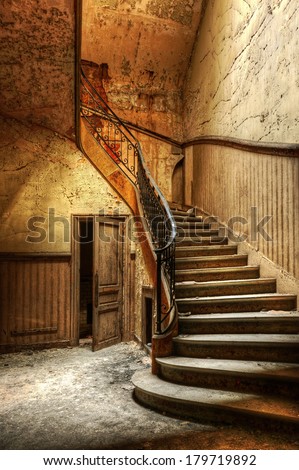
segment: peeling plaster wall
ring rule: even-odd
[[[299,45],[298,41],[299,21],[299,6],[297,1],[281,0],[209,0],[201,23],[188,76],[185,95],[184,118],[185,138],[190,139],[202,135],[218,135],[265,142],[299,143],[299,72],[298,65]]]
[[[98,214],[100,210],[110,214],[130,215],[129,207],[125,203],[73,143],[75,122],[75,0],[2,0],[0,7],[0,106],[1,110],[0,125],[0,244],[2,253],[69,253],[71,249],[71,214],[85,215]],[[145,266],[141,247],[137,245],[137,254],[135,266],[135,290],[130,312],[137,322],[137,334],[141,337],[141,286],[152,282]]]
[[[173,146],[168,143],[138,132],[133,132],[137,139],[141,144],[143,155],[152,176],[165,198],[169,201],[173,201],[172,175],[175,167],[178,162],[182,158],[182,154],[172,153]]]
[[[81,58],[100,64],[108,64],[104,74],[99,70],[99,78],[102,82],[110,105],[120,116],[155,131],[181,140],[182,136],[182,89],[198,25],[202,0],[128,0],[124,1],[118,0],[84,0],[83,5],[82,49]]]
[[[70,253],[72,236],[71,215],[94,215],[100,213],[131,216],[130,211],[127,206],[80,151],[72,141],[51,130],[32,124],[24,124],[10,118],[0,118],[0,244],[2,253]],[[142,308],[142,285],[152,285],[152,280],[146,268],[141,245],[134,243],[134,231],[131,235],[132,242],[131,249],[136,251],[135,274],[132,280],[135,284],[134,299],[130,305],[130,318],[135,319],[136,327],[134,331],[138,337],[142,336],[141,312]]]
[[[287,0],[208,0],[204,5],[202,18],[187,77],[184,108],[185,138],[191,140],[201,136],[216,136],[279,144],[298,143],[299,107],[298,42],[299,16],[298,3]],[[299,247],[298,228],[299,206],[299,175],[298,158],[267,155],[234,149],[220,144],[216,145],[200,143],[189,147],[187,152],[192,156],[193,176],[193,188],[192,201],[206,212],[217,216],[225,224],[234,222],[233,229],[247,237],[240,247],[241,252],[248,253],[250,264],[261,264],[261,276],[274,276],[278,279],[278,291],[299,293]],[[265,229],[272,240],[267,240],[259,233],[256,240],[252,235],[252,208],[257,208],[258,223],[265,216],[272,217]]]
[[[129,208],[111,188],[70,140],[49,130],[33,125],[24,125],[14,120],[1,118],[0,124],[0,169],[1,173],[0,186],[0,244],[2,252],[71,252],[71,232],[70,228],[71,214],[98,214],[100,210],[110,213],[130,214]],[[42,238],[46,238],[41,242],[28,242],[27,236],[30,236],[37,241]],[[55,221],[53,217],[61,217],[64,221]],[[36,227],[43,228],[42,232],[37,232]],[[54,227],[54,231],[50,231],[48,227]],[[40,217],[43,219],[32,219],[32,217]]]
[[[166,140],[162,140],[154,136],[144,132],[140,132],[135,129],[130,129],[132,134],[140,143],[144,158],[152,176],[158,185],[167,200],[172,201],[173,190],[172,189],[172,174],[175,166],[182,156],[183,155],[176,153],[179,151],[177,147],[170,143]],[[107,95],[102,83],[97,78],[98,67],[94,64],[92,65],[84,63],[83,67],[85,75],[105,101],[107,102]],[[90,155],[90,150],[86,146],[84,135],[84,128],[81,126],[81,138],[85,151]],[[101,119],[98,119],[98,126],[102,127]],[[173,153],[173,149],[175,146],[175,153]]]
[[[75,0],[2,0],[0,6],[0,23],[1,27],[0,36],[0,107],[3,114],[50,128],[74,139],[75,114],[74,101],[75,77]]]

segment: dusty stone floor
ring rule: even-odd
[[[162,449],[299,449],[299,437],[292,435],[267,434],[258,430],[239,428],[232,426],[216,426],[175,419],[142,407],[132,399],[133,386],[130,380],[135,371],[150,366],[149,356],[133,342],[120,344],[95,353],[91,352],[90,346],[86,344],[76,348],[30,351],[0,356],[0,449],[9,449]]]

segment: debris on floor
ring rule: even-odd
[[[121,344],[93,353],[88,342],[80,347],[23,352],[11,354],[0,355],[0,449],[175,449],[299,449],[299,437],[263,433],[259,431],[231,426],[217,426],[176,419],[144,408],[134,401],[131,378],[135,371],[150,368],[150,358],[140,346],[133,342]]]

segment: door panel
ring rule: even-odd
[[[121,325],[123,305],[123,246],[121,232],[123,229],[123,221],[117,219],[105,217],[96,217],[94,224],[94,232],[95,236],[94,247],[94,295],[93,334],[93,351],[121,342]]]
[[[8,352],[20,349],[24,347],[38,345],[42,347],[48,345],[69,344],[71,339],[70,335],[71,323],[71,268],[69,255],[63,256],[59,254],[47,255],[16,254],[12,255],[2,253],[0,259],[0,352]]]

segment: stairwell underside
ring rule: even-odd
[[[173,339],[173,351],[171,356],[157,359],[157,376],[145,371],[136,373],[133,378],[136,399],[144,405],[162,412],[196,420],[265,425],[278,429],[299,429],[299,315],[296,310],[297,298],[291,294],[277,294],[275,278],[261,278],[258,265],[249,267],[247,255],[238,253],[238,246],[229,244],[228,239],[222,236],[218,229],[207,225],[192,211],[173,210],[178,228],[176,255],[176,296],[179,313],[179,335]]]

